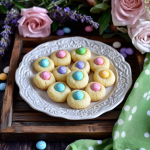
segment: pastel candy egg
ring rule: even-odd
[[[62,66],[58,68],[58,72],[61,74],[65,74],[67,71],[66,67]]]
[[[121,54],[125,59],[127,56],[127,54],[125,53],[121,53]]]
[[[46,71],[43,71],[40,76],[42,76],[40,77],[44,80],[49,80],[50,78],[50,73]]]
[[[63,50],[59,50],[57,53],[57,57],[62,58],[64,58],[66,56],[66,52]]]
[[[0,90],[3,91],[4,91],[6,87],[6,83],[0,83]]]
[[[92,32],[93,31],[93,27],[91,26],[86,26],[85,29],[86,32]]]
[[[85,67],[85,63],[83,61],[79,61],[76,63],[76,67],[79,69],[83,69]]]
[[[129,55],[133,55],[134,54],[134,50],[131,48],[127,48],[125,52]]]
[[[63,92],[65,89],[65,85],[61,83],[59,83],[55,85],[55,90],[59,92]]]
[[[9,71],[9,66],[8,66],[6,67],[5,67],[3,71],[4,73],[8,73]]]
[[[101,87],[99,83],[94,83],[91,85],[91,89],[94,91],[100,91]]]
[[[105,70],[102,70],[99,74],[101,78],[107,79],[109,76],[109,71]]]
[[[126,53],[126,49],[127,48],[123,47],[120,49],[120,53]]]
[[[113,45],[114,48],[120,48],[121,47],[121,43],[119,42],[114,42]]]
[[[64,35],[64,31],[61,29],[60,29],[56,31],[56,33],[59,37],[60,36]]]
[[[40,150],[44,150],[46,147],[46,142],[44,141],[38,141],[36,144],[36,148]]]
[[[49,61],[46,59],[42,59],[40,62],[40,66],[45,68],[46,67],[50,66],[49,65]]]
[[[76,52],[78,53],[76,54],[82,55],[86,53],[86,48],[82,47],[81,47],[79,48],[78,48]]]
[[[100,57],[99,57],[95,59],[94,62],[96,65],[102,65],[104,63],[104,59]]]
[[[73,95],[74,99],[78,100],[82,100],[84,97],[84,93],[81,91],[76,91]]]
[[[79,71],[77,71],[73,74],[73,78],[78,81],[82,80],[83,78],[83,73]]]
[[[72,30],[68,27],[64,27],[63,29],[64,33],[69,34],[71,31]]]
[[[0,80],[6,80],[7,78],[7,74],[3,73],[1,73],[0,76]]]

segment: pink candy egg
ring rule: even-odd
[[[86,32],[92,32],[93,31],[93,27],[89,26],[86,26],[85,29]]]
[[[102,88],[101,87],[99,83],[94,83],[91,85],[91,89],[94,91],[98,91]]]
[[[97,65],[102,65],[104,63],[104,59],[100,57],[99,57],[95,59],[94,63]]]
[[[59,50],[57,53],[57,57],[62,58],[64,58],[66,56],[66,52],[63,50]]]
[[[49,80],[50,78],[50,73],[46,71],[43,71],[40,76],[42,76],[40,77],[44,80]]]

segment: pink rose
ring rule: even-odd
[[[25,37],[35,37],[33,38],[44,37],[49,36],[51,32],[50,30],[51,28],[50,29],[52,22],[52,21],[46,13],[48,13],[46,9],[37,7],[32,7],[34,8],[22,9],[21,8],[21,12],[22,18],[19,20],[18,21],[19,24],[18,27],[20,35],[23,35]]]
[[[113,24],[116,26],[133,25],[139,18],[139,17],[143,15],[145,11],[145,4],[143,0],[113,0],[111,1],[112,5],[112,12],[111,10],[112,16]]]
[[[141,18],[133,25],[129,26],[128,27],[128,33],[131,39],[134,46],[143,54],[146,52],[150,52],[150,21],[146,21],[145,19]]]

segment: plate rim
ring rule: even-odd
[[[123,101],[126,94],[130,88],[132,84],[132,74],[130,65],[127,63],[121,54],[119,54],[119,52],[112,47],[106,44],[99,41],[93,40],[78,36],[74,36],[74,37],[61,38],[61,39],[50,41],[43,43],[39,45],[25,55],[24,56],[17,69],[15,75],[15,79],[17,86],[18,84],[19,89],[19,93],[22,98],[34,109],[38,111],[42,112],[48,115],[55,117],[59,117],[70,120],[80,120],[93,119],[103,114],[104,113],[105,113],[112,110],[113,109],[117,106]],[[19,73],[19,70],[23,61],[24,61],[25,57],[26,56],[33,52],[34,51],[36,51],[36,49],[43,45],[45,45],[49,43],[58,42],[63,40],[67,40],[69,39],[81,39],[87,41],[93,42],[93,43],[95,42],[99,44],[107,47],[111,49],[116,51],[116,54],[117,52],[120,58],[121,56],[121,59],[127,67],[129,72],[128,71],[129,77],[129,81],[128,85],[125,89],[125,90],[122,95],[121,99],[114,104],[110,107],[106,107],[105,109],[100,112],[95,113],[95,115],[87,116],[80,116],[74,117],[76,116],[70,117],[67,115],[63,115],[65,116],[61,115],[61,116],[54,113],[53,115],[53,113],[49,113],[45,110],[40,110],[40,108],[36,108],[38,107],[32,104],[27,100],[26,99],[26,98],[22,92],[20,85],[17,78]],[[118,77],[118,73],[116,68],[115,67],[114,65],[114,67],[115,69],[117,73],[117,77]],[[108,99],[107,97],[106,101]]]

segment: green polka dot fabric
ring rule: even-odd
[[[127,99],[125,104],[117,121],[114,126],[112,135],[112,139],[100,140],[91,140],[87,139],[83,140],[78,140],[73,143],[72,143],[65,149],[68,150],[150,150],[150,53],[148,53],[144,61],[144,69],[135,83],[131,92],[128,98]]]

